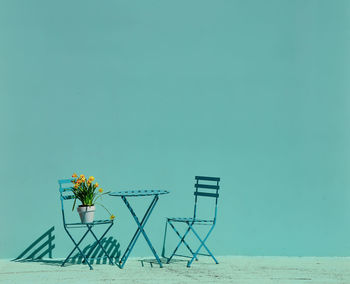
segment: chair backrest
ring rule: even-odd
[[[219,187],[220,178],[218,177],[196,176],[195,177],[196,182],[194,186],[195,188],[194,194],[195,196],[194,213],[194,217],[192,218],[196,219],[197,215],[197,202],[199,197],[206,197],[215,198],[215,208],[213,220],[215,224],[216,220],[217,212],[217,202],[219,195],[218,191],[219,193],[220,185]]]
[[[64,225],[66,224],[64,209],[64,203],[62,203],[66,200],[74,199],[75,197],[72,191],[72,186],[73,186],[72,182],[72,178],[68,179],[62,179],[58,180],[59,186],[60,197],[61,203],[62,216]]]

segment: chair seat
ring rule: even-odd
[[[188,218],[176,217],[170,217],[172,218],[167,218],[168,220],[176,222],[197,223],[207,223],[212,224],[214,221],[213,220],[201,219]]]
[[[92,225],[92,226],[104,224],[109,224],[113,223],[114,220],[110,220],[106,219],[107,220],[95,220],[94,222],[90,223],[80,223],[82,222],[76,223],[66,223],[66,227],[71,227],[69,228],[78,227],[86,227],[86,225]]]

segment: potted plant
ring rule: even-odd
[[[82,204],[78,206],[77,210],[79,214],[82,223],[92,223],[94,219],[95,203],[101,205],[110,215],[110,219],[114,220],[115,216],[108,211],[102,204],[95,202],[104,195],[110,193],[108,192],[104,193],[102,188],[98,188],[99,186],[98,182],[94,183],[92,182],[96,179],[91,175],[87,180],[83,174],[78,178],[77,174],[74,173],[72,176],[73,177],[72,182],[75,185],[72,187],[72,191],[75,197],[72,210],[74,210],[76,203],[76,199],[80,200]]]

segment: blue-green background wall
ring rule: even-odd
[[[350,193],[349,106],[350,1],[273,0],[209,1],[117,1],[34,1],[0,0],[0,174],[1,179],[0,218],[0,257],[15,257],[36,238],[51,226],[55,225],[56,245],[53,256],[64,256],[72,246],[62,228],[56,179],[69,176],[74,172],[94,175],[105,190],[141,188],[163,188],[171,191],[171,195],[163,196],[146,228],[159,251],[162,237],[165,215],[191,215],[194,175],[212,175],[222,177],[222,192],[220,197],[218,223],[209,242],[216,254],[261,255],[298,255],[341,256],[350,254]],[[124,248],[135,227],[134,222],[119,199],[106,198],[105,203],[118,216],[117,224],[111,231]],[[151,255],[144,242],[140,240],[133,255]],[[138,200],[136,208],[141,209],[145,202]],[[98,216],[105,217],[103,209],[99,207]]]

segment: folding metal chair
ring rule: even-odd
[[[198,260],[197,257],[199,255],[203,255],[212,257],[216,264],[219,264],[217,260],[209,249],[205,243],[212,231],[216,223],[217,209],[217,203],[219,195],[219,186],[220,178],[214,177],[196,176],[195,179],[196,180],[194,193],[195,197],[194,208],[194,214],[192,218],[167,218],[165,229],[163,245],[162,256],[167,259],[168,264],[174,256],[179,256],[192,258],[187,262],[187,267],[190,267],[192,263],[195,259]],[[206,197],[215,198],[215,206],[214,215],[213,219],[201,219],[197,218],[197,205],[198,197]],[[171,257],[165,257],[165,246],[167,230],[168,224],[169,224],[179,238],[180,240],[179,242],[170,256]],[[185,239],[188,235],[191,230],[196,238],[200,241],[200,245],[194,252],[191,248]],[[208,232],[202,239],[194,228],[195,225],[206,225],[211,226]],[[187,256],[176,254],[177,251],[182,243],[184,244],[191,254],[191,256]],[[174,223],[183,223],[187,224],[188,228],[182,236],[179,232],[175,227]],[[198,252],[204,247],[208,254],[203,254]],[[209,182],[211,184],[205,184]]]
[[[64,201],[67,200],[72,199],[75,197],[72,193],[72,188],[71,190],[72,184],[71,179],[63,179],[59,180],[58,179],[61,204],[62,213],[63,221],[64,228],[70,238],[75,246],[69,254],[64,261],[61,266],[63,267],[68,260],[77,248],[79,253],[84,260],[85,264],[86,262],[92,271],[92,266],[88,260],[90,255],[85,255],[83,251],[79,247],[79,246],[88,234],[90,232],[96,241],[93,246],[97,246],[97,245],[101,248],[105,255],[109,260],[112,265],[113,261],[103,246],[101,242],[104,237],[113,225],[113,220],[97,220],[91,223],[67,223],[65,218]],[[76,228],[86,228],[86,232],[83,235],[79,241],[77,241],[74,239],[68,229],[74,229]],[[109,225],[105,231],[99,239],[96,235],[92,230],[94,226],[99,225],[103,225],[105,224]],[[94,249],[89,249],[91,253]]]

